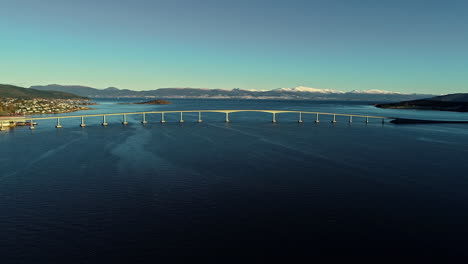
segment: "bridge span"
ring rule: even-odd
[[[106,117],[111,116],[122,116],[122,125],[128,125],[127,116],[132,115],[140,115],[142,124],[148,123],[146,117],[147,115],[156,114],[160,114],[160,123],[166,123],[165,114],[172,113],[178,113],[180,116],[178,122],[182,123],[185,122],[183,115],[185,113],[198,113],[198,118],[196,122],[202,123],[202,113],[223,113],[225,116],[224,122],[230,122],[230,118],[229,114],[241,112],[260,112],[272,114],[271,122],[276,123],[278,114],[287,113],[296,113],[298,116],[297,123],[303,123],[302,118],[304,114],[309,115],[313,115],[315,118],[314,122],[319,123],[321,118],[329,117],[328,121],[335,124],[337,121],[336,117],[339,116],[348,118],[347,122],[352,123],[354,118],[361,118],[365,123],[369,123],[369,119],[379,119],[383,124],[386,119],[393,119],[395,118],[378,116],[368,115],[342,114],[338,113],[315,112],[305,111],[277,110],[179,110],[177,111],[154,111],[136,112],[114,113],[101,114],[79,115],[56,116],[50,117],[27,117],[26,120],[30,120],[30,129],[35,129],[35,121],[56,119],[56,128],[60,128],[62,127],[60,123],[61,119],[66,119],[75,118],[80,120],[79,127],[86,127],[85,119],[91,117],[101,117],[102,121],[101,125],[106,126],[108,125]]]
[[[108,125],[106,118],[109,116],[122,116],[122,125],[128,125],[127,116],[132,115],[141,115],[141,124],[147,124],[146,115],[157,114],[161,115],[160,122],[162,123],[166,123],[164,115],[171,113],[176,113],[180,114],[180,119],[177,121],[181,123],[185,122],[183,115],[185,113],[198,113],[198,120],[195,122],[202,123],[202,113],[222,113],[226,116],[224,120],[226,123],[230,122],[229,114],[243,112],[259,112],[272,114],[271,122],[276,123],[277,114],[288,113],[296,113],[298,116],[297,123],[303,123],[302,117],[304,114],[309,115],[314,115],[315,119],[314,122],[319,124],[320,118],[329,117],[329,121],[333,123],[337,122],[336,117],[338,116],[347,117],[349,123],[353,123],[353,117],[361,118],[365,123],[369,123],[369,119],[380,119],[384,124],[386,119],[394,119],[396,118],[389,117],[366,115],[343,114],[335,113],[316,112],[304,111],[276,110],[243,110],[188,110],[166,111],[153,111],[139,112],[117,113],[82,115],[66,115],[60,116],[38,117],[25,117],[23,118],[30,121],[29,129],[35,129],[36,121],[41,120],[49,120],[53,119],[57,120],[56,128],[61,128],[60,119],[66,119],[75,118],[80,120],[79,127],[86,127],[85,119],[91,117],[101,117],[102,121],[101,125],[106,126]]]

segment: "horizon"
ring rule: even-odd
[[[286,3],[279,1],[243,1],[229,2],[211,1],[195,4],[190,1],[104,0],[98,3],[88,0],[76,2],[22,0],[10,1],[3,6],[6,11],[0,18],[0,28],[5,39],[0,45],[4,52],[0,66],[1,82],[24,87],[55,83],[77,83],[82,86],[95,87],[113,87],[138,91],[159,89],[165,87],[183,88],[263,90],[301,86],[342,91],[382,90],[402,93],[443,94],[468,92],[468,80],[466,73],[468,34],[466,27],[468,20],[468,3],[461,1],[393,1],[388,3],[365,1],[290,1]]]

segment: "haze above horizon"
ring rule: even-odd
[[[148,90],[164,87],[199,87],[206,88],[271,90],[276,88],[303,86],[344,91],[377,89],[408,93],[425,93],[440,94],[468,92],[468,2],[456,0],[441,1],[403,0],[386,1],[328,0],[290,1],[260,0],[216,1],[164,0],[160,1],[140,0],[63,1],[55,0],[0,0],[3,12],[0,18],[1,42],[0,82],[24,86],[53,84],[75,84],[101,88],[112,86],[123,89]]]

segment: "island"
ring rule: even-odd
[[[87,102],[85,101],[83,102],[79,102],[75,105],[98,105],[98,103],[91,102]]]
[[[375,106],[379,108],[400,109],[409,109],[428,110],[447,111],[464,112],[468,112],[468,93],[459,93],[455,94],[451,94],[424,99],[408,101],[404,101],[396,103],[376,104]]]
[[[165,100],[157,99],[158,100],[153,100],[145,102],[141,102],[133,103],[134,104],[149,104],[156,105],[171,104],[171,102]]]

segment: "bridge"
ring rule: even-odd
[[[29,129],[35,129],[35,121],[56,119],[56,128],[60,128],[62,127],[60,123],[61,119],[65,119],[76,118],[80,120],[79,127],[86,127],[86,118],[93,117],[101,117],[102,121],[101,125],[106,126],[108,125],[106,117],[111,116],[122,116],[122,125],[128,125],[127,116],[132,115],[140,115],[142,124],[148,123],[146,117],[147,115],[154,114],[160,114],[160,123],[166,123],[165,114],[174,113],[180,114],[180,118],[178,122],[182,123],[185,122],[183,118],[183,113],[197,113],[198,115],[196,122],[201,123],[202,121],[202,113],[221,113],[225,115],[224,121],[227,123],[230,122],[229,114],[241,112],[260,112],[272,114],[271,122],[276,123],[278,114],[287,113],[296,113],[298,116],[297,123],[303,123],[302,116],[305,114],[314,115],[315,119],[314,123],[319,123],[321,118],[328,117],[331,123],[337,123],[337,116],[347,117],[349,123],[353,123],[353,118],[361,118],[365,123],[369,123],[369,119],[379,119],[383,124],[386,119],[393,119],[395,118],[367,115],[342,114],[336,113],[315,112],[303,111],[275,110],[183,110],[181,111],[156,111],[138,112],[116,113],[101,114],[81,115],[58,116],[50,117],[35,117],[37,118],[29,117],[25,119],[30,121]]]

